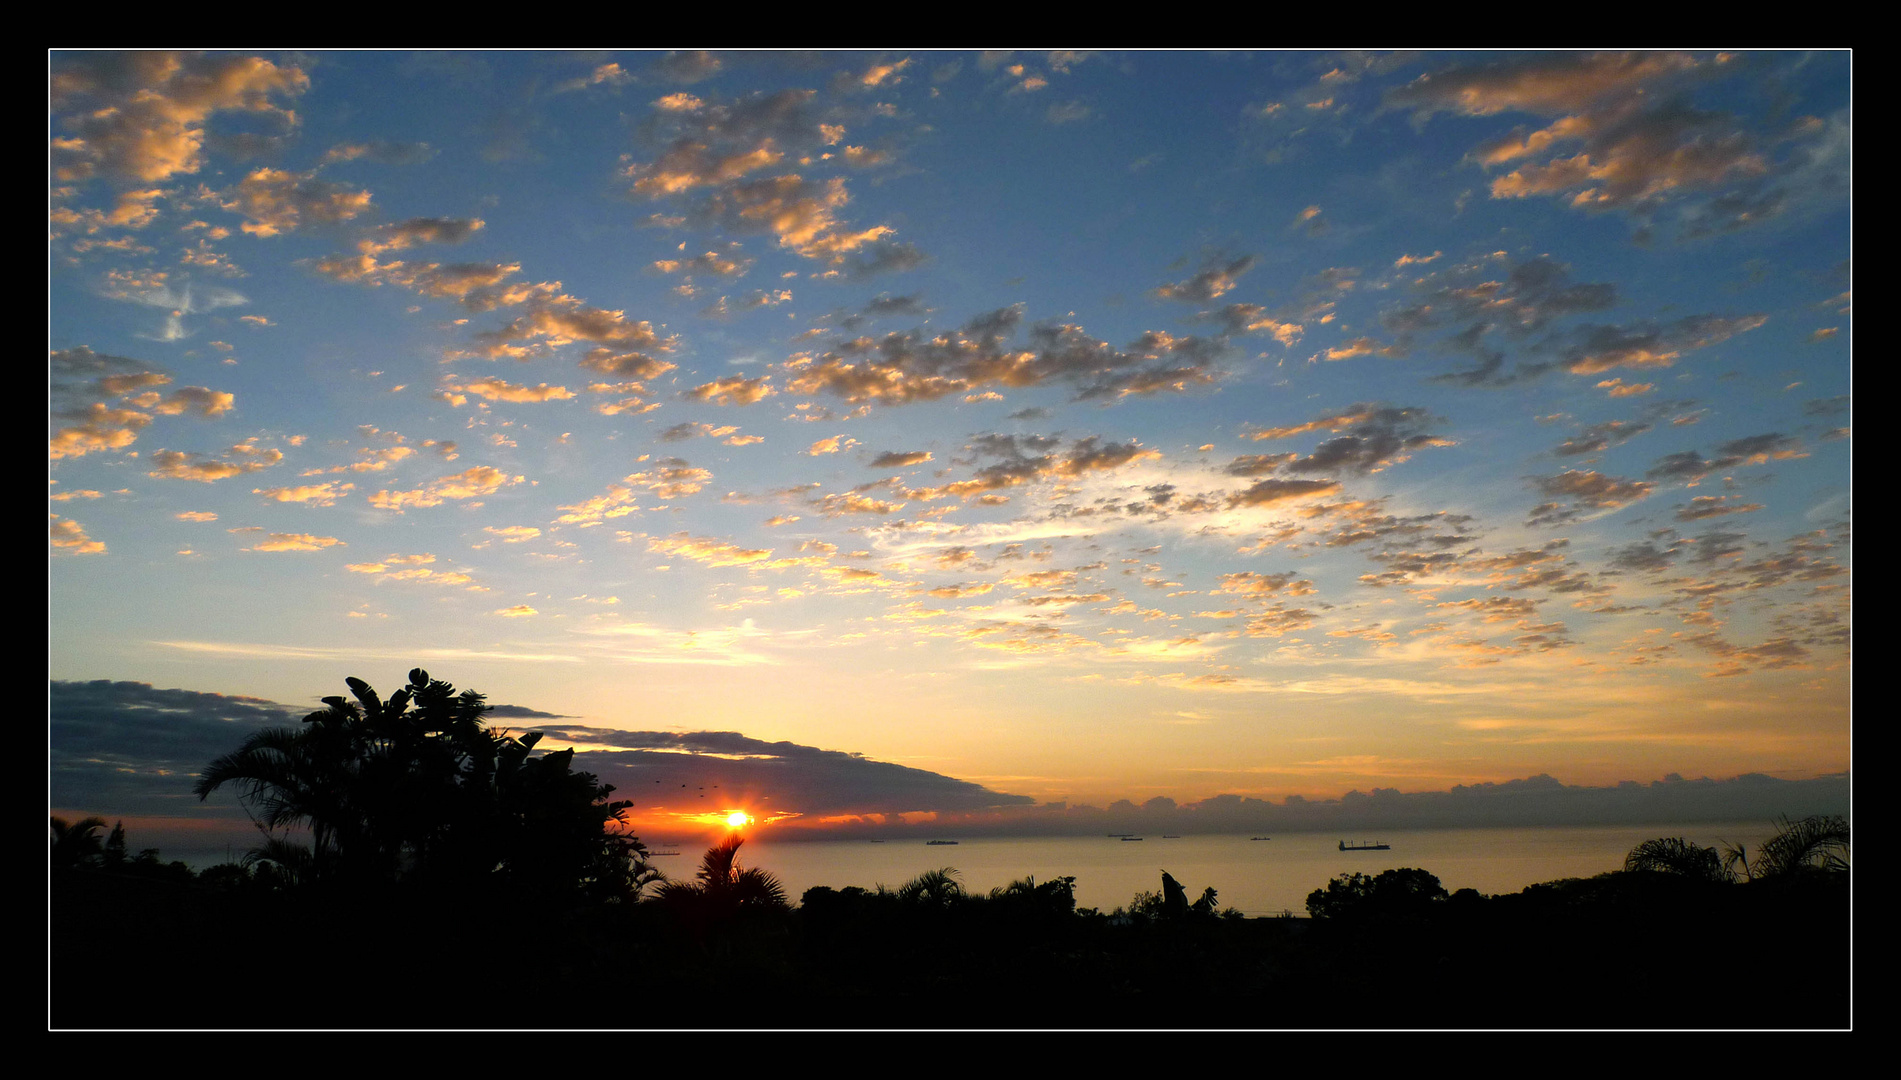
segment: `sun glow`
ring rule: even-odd
[[[734,810],[725,817],[725,823],[729,828],[738,829],[753,822],[754,818],[743,811]]]

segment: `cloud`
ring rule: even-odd
[[[1571,470],[1557,475],[1532,477],[1533,485],[1552,501],[1535,507],[1527,524],[1556,524],[1576,519],[1587,512],[1613,510],[1647,498],[1656,488],[1649,482],[1615,478],[1589,470]]]
[[[1396,334],[1409,335],[1427,328],[1464,327],[1468,337],[1458,342],[1470,349],[1479,334],[1497,327],[1518,339],[1541,330],[1553,321],[1567,316],[1610,309],[1617,302],[1616,288],[1609,283],[1572,281],[1570,267],[1546,256],[1517,261],[1502,252],[1447,266],[1414,279],[1409,285],[1409,302],[1382,312],[1381,323]]]
[[[152,421],[149,415],[135,410],[110,408],[103,403],[96,402],[86,406],[53,413],[55,418],[74,422],[56,430],[49,439],[49,457],[53,459],[82,456],[89,453],[126,448],[136,440],[141,429]]]
[[[1642,368],[1671,366],[1686,353],[1719,344],[1732,337],[1761,327],[1768,319],[1762,315],[1733,316],[1701,315],[1686,317],[1667,324],[1627,326],[1584,325],[1574,328],[1566,337],[1570,340],[1562,348],[1563,366],[1574,375],[1596,374],[1621,367]]]
[[[1043,323],[1030,329],[1027,349],[1009,345],[1024,318],[1021,304],[976,317],[960,329],[927,336],[921,331],[891,333],[878,340],[860,338],[840,342],[823,354],[800,354],[785,362],[787,392],[810,396],[828,394],[852,403],[904,404],[928,401],[994,386],[1021,389],[1060,379],[1076,389],[1078,400],[1110,399],[1169,391],[1177,392],[1216,381],[1215,360],[1227,350],[1225,338],[1177,337],[1161,331],[1150,331],[1122,350],[1088,336],[1079,325]]]
[[[1691,521],[1734,514],[1758,511],[1765,508],[1764,504],[1751,504],[1731,501],[1735,496],[1694,496],[1688,505],[1679,508],[1674,516],[1681,521]]]
[[[753,266],[756,260],[738,255],[741,246],[736,242],[729,242],[726,254],[710,250],[689,258],[659,260],[652,263],[653,268],[662,274],[702,274],[720,277],[735,278],[742,276]]]
[[[1798,438],[1773,432],[1729,441],[1717,447],[1719,456],[1712,464],[1717,470],[1739,465],[1763,465],[1773,460],[1786,460],[1807,457]]]
[[[240,214],[249,219],[240,226],[247,234],[267,238],[296,230],[307,222],[334,224],[349,220],[369,210],[371,199],[369,192],[318,179],[315,172],[299,173],[261,167],[245,177],[230,194],[229,200],[220,204],[225,210]]]
[[[866,303],[863,309],[864,315],[871,318],[892,317],[923,317],[929,314],[930,309],[923,303],[919,294],[893,296],[888,293],[882,293]]]
[[[949,497],[984,500],[1003,490],[1044,480],[1081,480],[1093,473],[1108,472],[1126,465],[1161,458],[1160,452],[1140,446],[1140,442],[1104,443],[1096,435],[1073,441],[1067,450],[1061,450],[1061,438],[1035,435],[988,434],[975,437],[970,446],[980,457],[999,459],[975,471],[971,478],[930,488],[903,489],[907,498],[928,502]]]
[[[444,392],[455,394],[471,394],[490,400],[518,403],[532,403],[572,399],[575,395],[564,387],[543,383],[532,387],[508,382],[495,377],[464,380],[448,378],[442,383]]]
[[[196,814],[233,820],[249,831],[250,826],[234,802],[202,807],[190,791],[189,779],[216,757],[230,752],[255,731],[268,727],[292,727],[302,717],[287,707],[260,698],[155,688],[148,683],[107,681],[73,682],[54,680],[49,683],[49,795],[53,806],[126,815]]]
[[[1419,449],[1453,446],[1456,442],[1427,432],[1425,427],[1438,421],[1423,409],[1412,407],[1393,407],[1370,403],[1357,403],[1341,411],[1305,423],[1250,432],[1247,437],[1256,441],[1286,438],[1322,430],[1345,433],[1323,441],[1310,455],[1254,456],[1238,459],[1227,468],[1231,475],[1255,475],[1269,467],[1287,473],[1343,471],[1366,475],[1406,461]]]
[[[261,552],[301,552],[316,551],[335,546],[344,546],[344,542],[338,538],[302,533],[270,533],[266,539],[255,544],[246,550]]]
[[[618,353],[608,347],[596,347],[586,354],[579,366],[585,369],[616,378],[640,380],[656,378],[676,369],[676,364],[637,352]]]
[[[371,230],[358,244],[359,250],[368,255],[378,255],[388,251],[403,250],[419,244],[461,244],[486,227],[482,219],[468,218],[417,217],[378,226]]]
[[[657,76],[668,81],[691,84],[712,76],[722,70],[723,62],[715,55],[704,50],[669,51],[651,65],[650,70]]]
[[[1082,121],[1093,115],[1091,107],[1078,99],[1066,102],[1053,103],[1045,110],[1045,118],[1048,123],[1058,125]]]
[[[658,437],[662,442],[676,442],[704,436],[711,437],[724,437],[731,436],[739,430],[735,425],[717,426],[706,423],[688,421],[674,425],[662,431]]]
[[[298,118],[285,102],[308,89],[309,79],[299,67],[279,67],[260,57],[203,55],[171,52],[98,52],[54,56],[50,81],[50,98],[57,120],[52,155],[55,175],[63,180],[83,179],[99,174],[144,183],[160,182],[182,173],[196,173],[202,166],[207,120],[217,113],[238,112],[281,133],[295,127]]]
[[[804,170],[836,157],[827,149],[843,142],[848,113],[820,101],[816,90],[788,89],[727,100],[708,99],[682,93],[659,98],[643,134],[645,142],[663,148],[653,160],[631,161],[622,171],[634,198],[684,202],[688,221],[732,234],[768,234],[784,249],[862,275],[912,266],[921,256],[908,246],[892,246],[892,227],[881,225],[858,229],[838,217],[850,197],[843,177],[811,177],[799,172],[759,175],[795,162]]]
[[[1399,344],[1385,345],[1370,337],[1361,336],[1348,341],[1338,346],[1330,347],[1316,357],[1323,356],[1328,362],[1355,358],[1360,356],[1373,355],[1395,358],[1405,356],[1408,351],[1404,345]]]
[[[1230,508],[1251,507],[1265,507],[1338,494],[1342,486],[1335,480],[1293,480],[1263,479],[1228,497],[1227,504]]]
[[[322,484],[261,489],[254,489],[253,493],[275,502],[322,506],[330,506],[354,489],[354,485],[346,483],[339,487],[330,481]]]
[[[1108,827],[1163,832],[1246,832],[1265,828],[1340,831],[1510,825],[1641,824],[1662,820],[1751,820],[1774,813],[1834,812],[1848,805],[1845,776],[1786,782],[1757,774],[1724,781],[1669,779],[1602,787],[1571,786],[1546,776],[1409,793],[1383,788],[1332,799],[1288,798],[1282,803],[1229,794],[1176,805],[1165,800],[1104,810],[1083,806],[1040,806],[1030,797],[1003,794],[968,781],[846,752],[719,731],[643,732],[557,723],[568,718],[516,704],[490,709],[490,721],[521,721],[544,733],[543,746],[576,746],[574,768],[591,772],[639,804],[634,812],[649,830],[706,812],[707,804],[817,818],[859,817],[859,827],[904,830],[896,815],[922,813],[930,820],[909,826],[936,835],[951,827],[968,835],[1100,835]],[[230,842],[241,847],[254,832],[233,798],[199,804],[184,780],[264,727],[295,727],[305,711],[262,699],[102,680],[49,683],[49,796],[54,809],[140,817],[191,816],[230,823]],[[1790,643],[1773,641],[1755,647],[1765,656],[1791,655]],[[186,842],[141,829],[168,849]],[[1716,639],[1701,647],[1738,649]]]
[[[589,341],[618,350],[668,351],[675,339],[661,337],[647,320],[629,320],[622,311],[592,307],[573,297],[537,289],[526,299],[527,312],[500,328],[476,333],[480,355],[490,358],[509,357],[523,360],[534,354],[534,348],[517,346],[517,342],[530,342],[550,349],[578,341]]]
[[[549,739],[586,746],[576,762],[636,798],[640,817],[699,814],[708,808],[700,789],[729,805],[745,800],[756,814],[780,813],[811,818],[844,815],[926,812],[961,813],[1034,805],[1035,799],[992,791],[978,784],[906,766],[872,760],[861,755],[785,742],[767,742],[735,732],[629,732],[598,728],[564,727],[547,729]]]
[[[146,474],[155,478],[189,480],[206,483],[273,467],[283,460],[282,452],[273,448],[258,448],[253,439],[231,447],[218,458],[209,458],[201,454],[160,449],[150,456],[149,461],[155,467]]]
[[[1228,305],[1214,312],[1204,312],[1201,317],[1219,322],[1228,335],[1262,332],[1271,335],[1283,345],[1291,347],[1304,334],[1304,327],[1299,323],[1284,321],[1269,314],[1265,308],[1255,304],[1238,303]]]
[[[610,62],[596,66],[586,75],[558,84],[552,92],[556,94],[578,91],[593,86],[605,85],[617,87],[635,82],[635,76],[621,67],[619,63]]]
[[[50,514],[51,523],[49,529],[49,542],[54,547],[73,554],[107,554],[107,547],[103,542],[92,540],[78,522]]]
[[[1298,578],[1292,571],[1276,574],[1262,574],[1257,572],[1245,571],[1219,575],[1217,592],[1242,596],[1248,599],[1262,601],[1281,595],[1294,596],[1311,595],[1317,591],[1312,581]]]
[[[323,165],[361,160],[384,164],[403,166],[420,164],[436,156],[436,151],[426,143],[383,140],[371,140],[361,143],[339,144],[326,151],[321,160]]]
[[[685,392],[684,396],[690,399],[725,405],[749,405],[772,395],[776,392],[770,385],[770,377],[748,378],[736,375],[719,378],[694,387]]]
[[[471,575],[458,571],[430,569],[431,564],[436,563],[436,556],[427,552],[409,555],[391,554],[379,562],[346,564],[345,569],[350,572],[378,576],[379,580],[414,582],[446,587],[473,586],[474,579]],[[513,530],[499,530],[499,532],[512,535]],[[491,528],[484,531],[498,533]],[[527,532],[539,532],[531,529]]]
[[[906,468],[932,461],[934,456],[928,451],[888,451],[879,454],[870,463],[870,468]]]
[[[462,500],[484,497],[495,493],[504,487],[523,482],[525,476],[512,477],[490,466],[475,466],[460,473],[442,477],[418,488],[406,491],[383,490],[369,497],[371,506],[401,512],[408,508],[424,508],[437,506],[448,500]]]
[[[1747,465],[1764,465],[1773,460],[1791,460],[1808,456],[1799,438],[1772,432],[1729,441],[1718,446],[1716,459],[1705,459],[1695,450],[1682,451],[1659,458],[1645,474],[1648,479],[1695,483],[1711,473]]]
[[[194,414],[211,419],[221,416],[234,407],[234,395],[197,386],[183,387],[162,396],[155,388],[171,384],[171,376],[155,365],[129,358],[96,353],[83,345],[49,354],[49,414],[56,426],[49,438],[49,458],[58,459],[127,448],[156,415]]]
[[[1694,86],[1728,78],[1769,81],[1770,58],[1719,53],[1702,57],[1680,52],[1552,53],[1476,65],[1454,64],[1386,94],[1386,105],[1413,109],[1419,122],[1441,111],[1478,116],[1520,111],[1551,118],[1543,128],[1519,127],[1472,148],[1467,159],[1489,169],[1511,169],[1491,181],[1492,198],[1554,197],[1574,208],[1593,211],[1620,210],[1636,216],[1642,230],[1664,206],[1677,205],[1686,237],[1737,229],[1777,215],[1794,199],[1814,192],[1845,193],[1846,153],[1837,151],[1837,126],[1811,116],[1769,131],[1734,114],[1701,108],[1691,102]]]
[[[668,500],[699,493],[712,478],[712,473],[678,458],[666,458],[655,462],[654,468],[629,474],[619,483],[611,485],[606,493],[580,503],[560,507],[565,513],[555,520],[557,524],[574,524],[588,527],[636,512],[640,509],[634,502],[636,490],[644,488],[659,499]]]
[[[1552,452],[1558,456],[1575,456],[1594,453],[1619,445],[1636,436],[1652,429],[1652,424],[1640,421],[1606,421],[1586,428],[1577,435],[1567,440]]]
[[[843,435],[837,435],[820,439],[811,444],[804,453],[809,456],[818,456],[838,453],[852,445],[856,445],[856,440]]]
[[[771,549],[746,549],[730,543],[710,538],[694,537],[684,531],[665,538],[649,538],[648,545],[650,551],[688,558],[712,567],[744,566],[768,560],[772,553]]]
[[[1253,267],[1257,261],[1252,255],[1230,260],[1210,259],[1199,272],[1184,281],[1163,285],[1154,291],[1158,298],[1197,304],[1209,303],[1231,291],[1235,286],[1239,277]]]
[[[1421,76],[1408,86],[1387,92],[1387,105],[1413,109],[1426,116],[1443,110],[1479,116],[1508,111],[1555,113],[1583,111],[1606,99],[1619,98],[1662,78],[1694,69],[1699,61],[1685,53],[1602,53],[1594,54],[1551,54],[1514,59],[1477,67],[1456,66]]]

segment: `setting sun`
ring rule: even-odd
[[[725,823],[730,828],[737,829],[751,823],[754,819],[743,811],[733,811],[726,816]]]

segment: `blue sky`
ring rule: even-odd
[[[351,675],[394,684],[412,665],[581,731],[716,733],[862,755],[1040,803],[1334,796],[1358,787],[1438,790],[1547,774],[1574,784],[1759,773],[1800,781],[1849,768],[1850,57],[1847,53],[89,53],[50,55],[49,674],[308,707]],[[925,790],[865,812],[939,810]]]

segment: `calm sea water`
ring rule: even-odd
[[[1513,893],[1533,883],[1619,870],[1629,849],[1649,838],[1678,835],[1707,848],[1723,841],[1746,844],[1751,851],[1775,830],[1763,822],[1711,824],[1519,829],[1502,828],[1406,831],[1348,837],[1329,834],[1286,834],[1259,841],[1246,836],[1148,836],[1137,842],[1108,837],[1016,838],[960,838],[956,845],[928,846],[918,840],[774,842],[770,835],[750,837],[740,854],[741,865],[759,867],[777,876],[793,900],[814,885],[896,888],[924,871],[951,867],[969,891],[981,893],[1023,877],[1075,876],[1077,903],[1106,911],[1128,904],[1139,891],[1160,891],[1163,869],[1183,884],[1192,900],[1212,885],[1221,904],[1254,916],[1305,911],[1305,896],[1339,874],[1415,866],[1435,874],[1449,891],[1469,887],[1487,894]],[[670,877],[691,878],[703,849],[696,840],[681,839],[677,855],[654,860]],[[1341,840],[1387,842],[1390,851],[1342,852],[1337,846]]]

